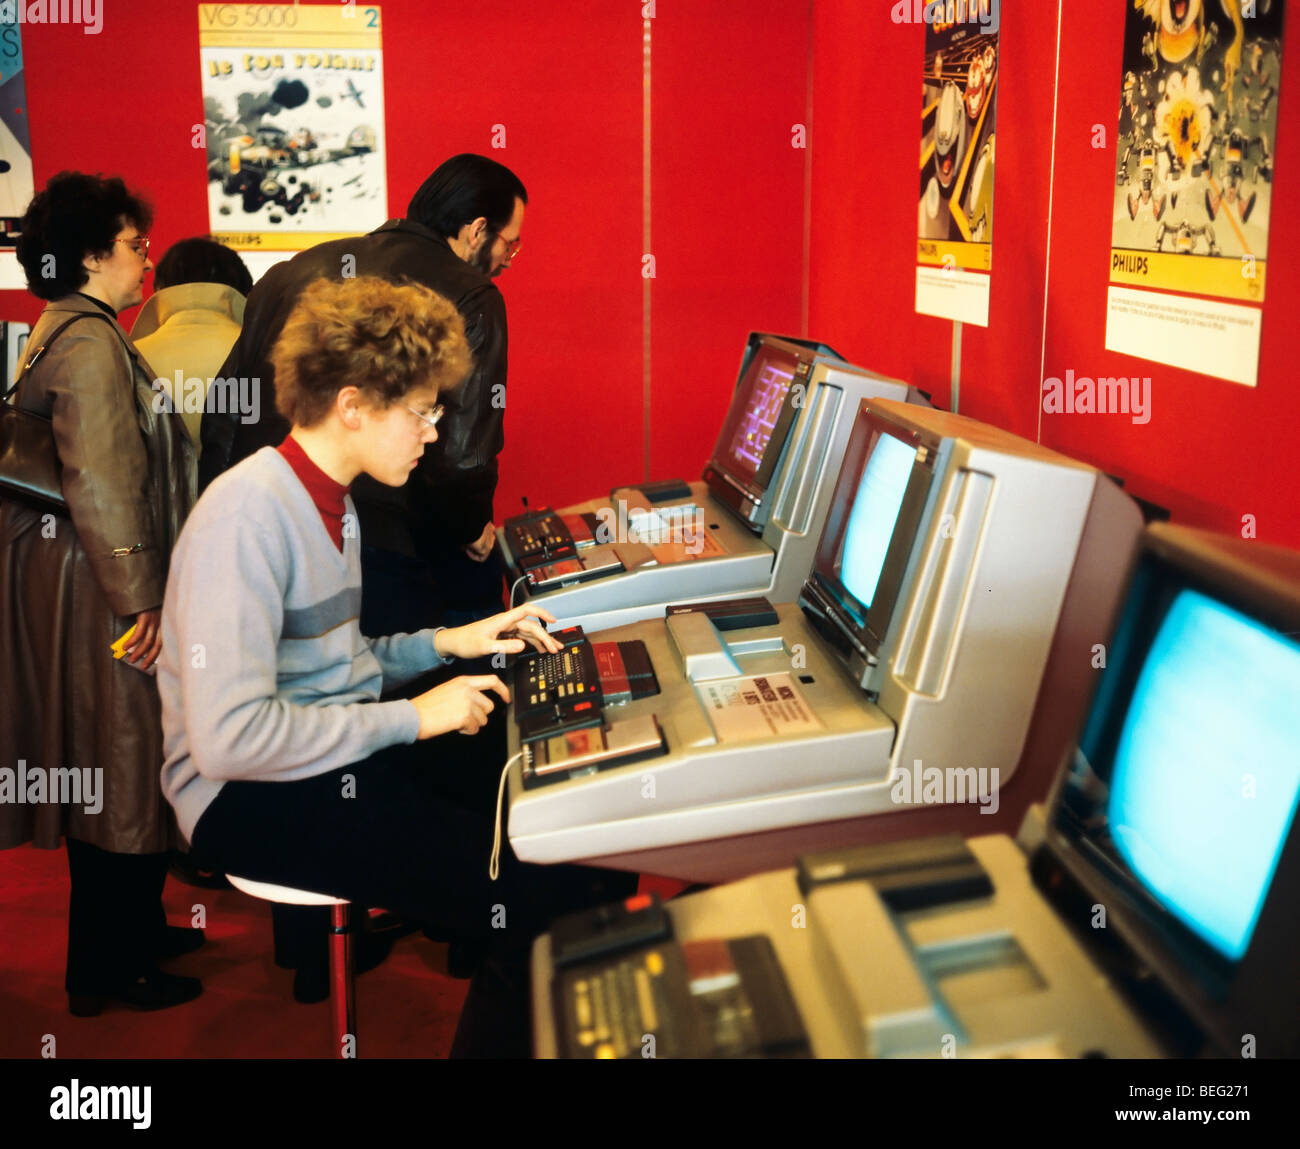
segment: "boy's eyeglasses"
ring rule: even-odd
[[[445,408],[443,404],[438,404],[427,413],[422,412],[414,408],[407,405],[407,409],[419,419],[431,427],[435,427],[443,416],[445,412]]]

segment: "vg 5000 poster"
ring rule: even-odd
[[[300,250],[324,240],[371,230],[387,218],[386,173],[380,7],[357,4],[328,5],[200,4],[199,17],[211,232],[216,239],[242,250]]]

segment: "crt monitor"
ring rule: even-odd
[[[852,431],[804,597],[810,616],[819,622],[819,629],[843,649],[846,642],[870,660],[875,658],[885,639],[927,503],[938,455],[937,443],[927,443],[920,434],[886,420],[863,403]]]
[[[1149,546],[1139,563],[1107,657],[1107,665],[1052,811],[1052,832],[1087,888],[1113,892],[1113,927],[1169,982],[1196,1022],[1231,1046],[1258,1021],[1233,1018],[1247,981],[1261,981],[1259,970],[1279,947],[1275,921],[1264,918],[1295,817],[1300,787],[1300,652],[1300,556],[1296,556],[1296,602],[1281,611],[1252,585],[1248,572],[1226,577],[1191,567],[1183,557]]]
[[[704,476],[715,496],[760,530],[762,525],[753,510],[762,505],[772,477],[777,468],[801,399],[805,399],[811,367],[818,357],[841,361],[841,357],[823,345],[765,334],[750,337],[742,363],[740,376]]]

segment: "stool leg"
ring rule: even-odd
[[[340,1057],[355,1056],[357,1043],[354,990],[354,953],[351,906],[347,903],[332,906],[332,923],[330,943],[331,1005],[333,1017],[336,1055]]]

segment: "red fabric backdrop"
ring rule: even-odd
[[[1123,27],[1120,5],[1066,4],[1061,36],[1049,289],[1044,350],[1044,306],[1058,5],[1004,3],[1000,57],[994,254],[989,328],[962,327],[960,411],[1037,439],[1041,376],[1151,376],[1152,418],[1141,426],[1120,415],[1043,415],[1042,442],[1125,478],[1132,492],[1170,507],[1177,522],[1241,532],[1244,515],[1255,515],[1258,539],[1300,547],[1300,484],[1296,477],[1300,406],[1289,341],[1300,281],[1288,271],[1300,237],[1297,214],[1275,209],[1269,239],[1270,266],[1257,388],[1247,387],[1104,351],[1105,313]],[[891,23],[892,4],[818,0],[814,17],[812,252],[810,328],[826,332],[849,356],[930,388],[940,404],[950,402],[952,324],[913,314],[915,203],[906,175],[918,160],[922,28]],[[1300,19],[1292,12],[1285,32],[1273,203],[1284,206],[1300,185],[1296,154],[1300,108]],[[1092,147],[1094,123],[1106,127],[1106,147]]]
[[[532,195],[521,258],[500,281],[511,313],[511,382],[498,518],[518,508],[521,493],[534,504],[573,501],[632,478],[698,475],[727,400],[745,333],[752,328],[805,333],[821,338],[865,364],[924,386],[949,402],[953,325],[912,311],[921,28],[891,23],[887,0],[747,0],[746,4],[658,3],[652,20],[651,248],[643,245],[642,3],[583,0],[552,6],[509,0],[470,6],[391,0],[383,5],[390,213],[396,214],[435,163],[461,149],[493,154],[521,174]],[[1259,538],[1300,547],[1293,464],[1300,400],[1286,367],[1296,279],[1285,271],[1300,226],[1294,214],[1275,211],[1258,388],[1252,389],[1104,352],[1104,308],[1122,27],[1119,12],[1100,20],[1096,5],[1067,5],[1062,36],[1045,374],[1150,374],[1154,417],[1144,426],[1116,417],[1043,417],[1044,442],[1128,478],[1131,490],[1171,506],[1177,520],[1237,531],[1243,514],[1257,515]],[[37,184],[65,166],[121,174],[156,201],[155,250],[207,228],[203,152],[191,147],[192,126],[201,120],[196,4],[146,0],[107,7],[101,36],[84,36],[79,26],[27,25],[22,28]],[[1038,433],[1057,6],[1009,2],[1002,29],[995,248],[989,329],[962,328],[960,410],[1032,437]],[[1274,197],[1280,205],[1294,187],[1300,20],[1287,26]],[[4,316],[32,320],[39,307],[25,292],[0,292]],[[648,329],[643,313],[643,255],[655,255]],[[807,125],[810,152],[791,146],[794,125]],[[1091,147],[1092,124],[1107,126],[1107,148]],[[506,148],[491,149],[494,125],[506,125]],[[651,367],[646,459],[646,340]]]

